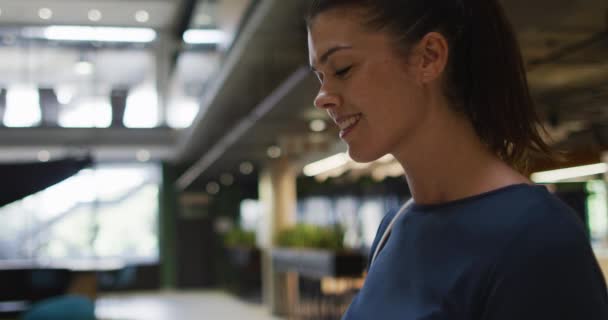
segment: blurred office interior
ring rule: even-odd
[[[319,85],[308,66],[304,17],[308,0],[0,0],[0,171],[3,177],[0,190],[0,319],[17,319],[66,297],[83,296],[91,302],[97,319],[338,319],[364,280],[367,254],[385,212],[398,209],[409,196],[402,169],[391,155],[365,165],[349,159],[333,122],[312,104]],[[608,271],[608,5],[605,0],[503,0],[503,4],[518,34],[526,63],[530,85],[552,146],[569,153],[564,163],[533,162],[531,179],[548,187],[577,212],[587,228],[589,238],[606,276]]]

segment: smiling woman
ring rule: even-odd
[[[530,96],[519,46],[498,0],[314,0],[307,22],[310,66],[322,85],[313,104],[326,111],[340,129],[340,137],[347,143],[349,156],[360,163],[372,161],[391,153],[404,168],[413,199],[398,212],[387,216],[381,224],[372,250],[375,254],[364,286],[343,317],[349,319],[606,319],[608,315],[608,297],[605,283],[582,226],[571,210],[542,187],[533,185],[526,175],[527,163],[533,155],[551,157],[553,153],[541,138],[539,121]]]

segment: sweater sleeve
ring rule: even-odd
[[[608,320],[608,293],[605,281],[589,242],[582,228],[568,221],[552,221],[549,227],[537,223],[517,236],[504,252],[491,274],[481,319],[486,320],[536,320],[543,319],[580,320]]]

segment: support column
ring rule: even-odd
[[[6,109],[6,104],[7,104],[6,100],[7,96],[7,89],[3,88],[1,89],[0,90],[0,127],[4,127],[4,117]]]
[[[177,193],[174,186],[175,176],[175,169],[169,163],[162,163],[162,180],[159,192],[159,242],[160,274],[160,281],[162,289],[169,289],[176,288],[177,278],[176,264],[177,256],[176,252],[177,248],[176,240],[177,204]]]
[[[41,111],[41,125],[45,127],[58,127],[59,103],[57,97],[53,89],[49,88],[38,88],[39,96],[39,103]]]
[[[158,125],[162,127],[167,125],[168,104],[170,84],[172,68],[172,61],[176,48],[175,40],[169,33],[160,32],[155,50],[156,66],[156,86],[158,102],[159,117]]]
[[[112,116],[111,127],[116,127],[125,128],[123,120],[126,108],[126,103],[128,95],[129,90],[126,88],[112,88],[110,95],[110,100],[112,111]]]
[[[297,281],[293,281],[295,276],[277,273],[273,270],[271,256],[275,243],[276,235],[281,231],[294,225],[296,221],[296,203],[297,199],[296,188],[297,173],[294,167],[287,158],[280,158],[272,162],[261,171],[259,182],[259,192],[262,205],[262,217],[257,234],[257,243],[262,251],[262,287],[264,303],[271,308],[272,314],[286,316],[290,304],[294,298],[294,292],[297,292]]]

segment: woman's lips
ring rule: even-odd
[[[338,125],[340,129],[340,138],[344,138],[351,132],[352,132],[360,120],[362,116],[361,114],[357,114],[355,115],[349,116],[338,122]]]

